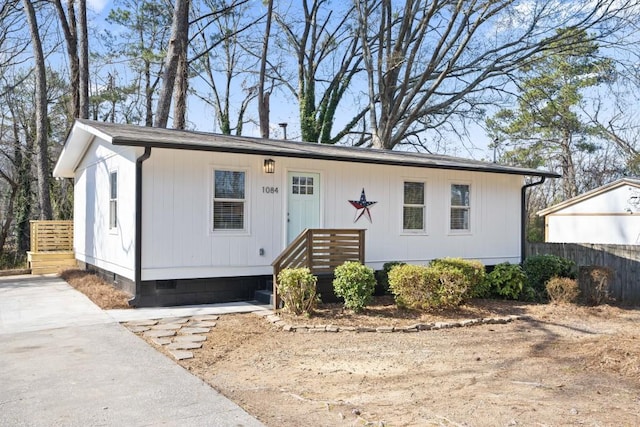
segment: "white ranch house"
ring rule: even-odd
[[[640,179],[630,178],[623,178],[540,211],[536,214],[545,217],[545,241],[553,243],[578,243],[634,245],[640,244]]]
[[[253,299],[254,292],[269,285],[274,261],[304,229],[329,230],[327,239],[333,242],[342,230],[351,230],[365,236],[356,251],[373,269],[381,269],[385,262],[426,263],[433,258],[456,257],[479,260],[488,265],[520,262],[523,251],[523,198],[527,188],[557,174],[453,157],[232,136],[76,120],[53,172],[55,177],[74,178],[74,256],[84,266],[97,271],[134,295],[131,303],[137,306],[189,304]],[[347,256],[338,250],[332,260]],[[531,184],[525,185],[525,177],[533,178]]]

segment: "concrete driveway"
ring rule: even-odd
[[[128,331],[84,296],[56,277],[30,276],[0,277],[0,426],[259,426],[263,425],[239,407]]]

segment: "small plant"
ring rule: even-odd
[[[286,268],[279,273],[277,279],[277,288],[284,305],[284,309],[296,315],[307,314],[311,314],[319,302],[320,298],[316,289],[317,277],[311,274],[309,268]]]
[[[467,295],[472,298],[480,298],[488,296],[490,291],[490,284],[486,279],[485,266],[480,261],[474,260],[465,260],[461,258],[445,258],[432,260],[429,265],[434,266],[457,268],[464,274],[466,281]]]
[[[401,265],[393,268],[389,273],[389,279],[390,289],[399,307],[414,309],[426,309],[456,306],[460,304],[467,289],[465,277],[461,270],[450,266],[440,265],[429,266]]]
[[[390,293],[388,275],[392,268],[398,265],[405,265],[405,262],[394,261],[392,262],[388,262],[383,264],[383,268],[375,273],[377,282],[376,290],[376,294],[381,295],[385,295]]]
[[[614,271],[608,267],[594,265],[592,266],[581,266],[579,270],[578,281],[584,302],[591,305],[599,305],[605,303],[611,299],[608,292],[610,283],[614,275]]]
[[[333,281],[333,286],[336,296],[344,298],[345,303],[345,307],[356,312],[361,311],[371,300],[375,288],[376,282],[374,274],[374,270],[355,261],[348,261],[335,269],[335,278]]]
[[[546,282],[553,277],[561,277],[576,278],[576,266],[574,262],[570,260],[554,255],[548,254],[530,256],[523,262],[523,269],[527,277],[527,283],[540,295],[544,295],[546,291],[545,286]]]
[[[525,290],[526,280],[526,275],[520,266],[506,262],[496,265],[492,271],[488,274],[488,279],[491,285],[492,289],[496,294],[508,299],[517,299],[522,295]]]
[[[564,277],[552,277],[546,284],[546,291],[551,301],[557,303],[571,303],[575,302],[580,292],[576,280]]]

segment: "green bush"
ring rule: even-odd
[[[403,265],[406,263],[397,261],[389,262],[383,264],[382,270],[376,272],[375,274],[377,282],[376,291],[376,295],[385,295],[390,293],[388,277],[390,270],[394,267],[398,265]]]
[[[463,300],[464,295],[467,290],[465,275],[460,269],[443,264],[430,266],[400,265],[392,268],[389,274],[389,286],[399,307],[415,309],[427,309],[439,307],[449,307],[459,305]]]
[[[317,277],[311,274],[309,268],[287,268],[278,273],[277,285],[278,292],[284,304],[284,309],[296,315],[304,314],[310,314],[320,301],[320,297],[317,293],[316,287]]]
[[[546,285],[545,285],[547,293],[552,302],[561,303],[572,303],[576,301],[580,292],[576,280],[565,277],[553,277],[547,281]]]
[[[575,279],[577,267],[573,261],[555,255],[547,254],[530,256],[524,261],[523,266],[524,271],[527,277],[527,284],[534,289],[540,296],[544,296],[546,293],[545,285],[547,281],[553,277],[565,277]]]
[[[526,275],[520,266],[516,264],[511,264],[507,262],[496,265],[494,268],[488,275],[488,280],[491,286],[492,292],[507,299],[517,299],[521,297],[526,290]]]
[[[355,261],[347,261],[335,269],[335,278],[333,281],[333,286],[336,296],[344,298],[346,308],[359,312],[370,302],[375,288],[376,282],[373,269],[363,265]]]
[[[459,269],[464,275],[466,279],[467,296],[473,298],[479,298],[488,296],[490,291],[490,284],[486,279],[485,267],[480,261],[474,260],[466,260],[459,258],[443,258],[430,261],[430,266],[449,267]]]

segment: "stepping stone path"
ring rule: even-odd
[[[207,338],[206,334],[210,332],[211,328],[215,327],[219,316],[215,315],[198,315],[198,316],[175,318],[177,317],[152,320],[145,320],[125,322],[123,324],[127,329],[148,339],[154,344],[165,349],[173,357],[177,360],[181,360],[193,358],[192,350],[201,348]]]

